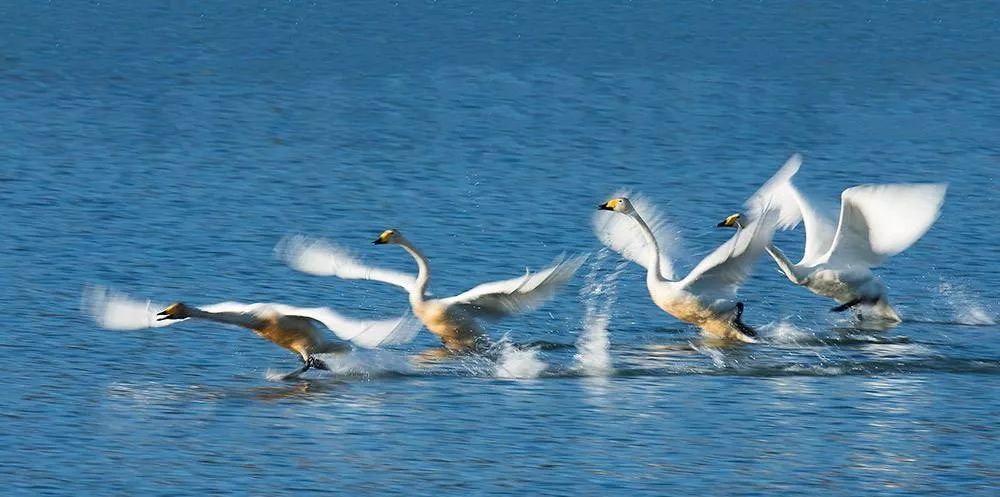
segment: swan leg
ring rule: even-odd
[[[304,362],[300,368],[296,370],[281,376],[280,380],[289,380],[296,379],[303,373],[308,370],[311,366],[309,362]]]
[[[862,298],[856,298],[852,300],[843,304],[837,306],[830,309],[830,312],[842,312],[852,308],[864,302]]]
[[[302,357],[303,365],[298,369],[286,374],[281,377],[282,380],[289,380],[298,378],[303,373],[312,368],[323,370],[330,370],[327,364],[323,361],[312,356]]]
[[[327,364],[323,361],[314,357],[310,356],[306,361],[307,368],[312,367],[319,370],[325,370],[329,371],[330,369]]]
[[[751,337],[755,337],[758,335],[754,329],[742,322],[742,316],[744,309],[744,304],[741,302],[736,302],[736,308],[737,312],[735,318],[733,319],[733,323],[737,330],[741,333],[747,336]]]

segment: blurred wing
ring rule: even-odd
[[[841,216],[835,239],[828,253],[823,257],[823,261],[834,265],[876,267],[886,259],[903,251],[914,243],[929,230],[939,215],[947,188],[947,184],[892,184],[888,185],[867,185],[849,188],[842,193]]]
[[[797,173],[801,165],[801,156],[794,153],[776,174],[769,180],[747,201],[746,206],[752,217],[759,217],[767,202],[771,202],[771,208],[776,214],[777,229],[792,229],[802,220],[806,234],[804,252],[800,265],[813,265],[815,260],[827,252],[832,244],[835,233],[833,222],[819,213],[803,196],[790,180]]]
[[[413,340],[422,325],[414,316],[408,314],[396,319],[378,320],[359,320],[346,317],[326,307],[308,308],[300,308],[279,304],[253,304],[269,307],[285,315],[306,317],[315,320],[329,329],[338,337],[364,348],[375,348],[381,346],[407,343]]]
[[[124,294],[101,287],[86,287],[83,293],[82,306],[85,313],[89,314],[100,327],[111,330],[133,330],[167,326],[175,323],[180,320],[173,320],[157,321],[157,313],[166,306],[155,304],[148,300],[143,301],[133,299]]]
[[[342,249],[319,239],[311,239],[301,236],[291,236],[283,239],[275,249],[279,258],[285,261],[294,269],[310,274],[322,276],[334,276],[345,279],[361,279],[378,281],[398,286],[409,291],[415,286],[415,277],[409,274],[397,271],[366,266]]]
[[[654,254],[653,248],[634,219],[622,214],[608,211],[596,211],[593,217],[593,226],[596,235],[605,246],[648,270],[655,256],[660,257],[660,267],[664,277],[671,280],[676,278],[671,258],[679,243],[676,233],[654,205],[639,195],[630,196],[617,192],[614,197],[627,196],[638,214],[650,228],[659,246],[659,254]]]
[[[769,202],[776,216],[775,220],[779,229],[787,229],[794,228],[803,218],[797,198],[797,194],[791,182],[791,178],[797,173],[801,165],[801,155],[793,154],[772,178],[763,185],[746,201],[745,206],[751,218],[760,218]]]
[[[444,304],[461,306],[474,316],[487,319],[498,319],[511,314],[533,310],[550,298],[570,279],[586,260],[586,256],[579,256],[560,261],[548,268],[533,274],[528,273],[518,278],[481,284],[461,294],[441,300]]]
[[[798,265],[812,266],[816,264],[832,246],[836,231],[833,222],[827,217],[819,213],[801,194],[793,185],[791,191],[801,210],[805,231],[805,243],[803,255]]]
[[[739,284],[749,275],[754,263],[771,240],[776,228],[775,218],[778,213],[765,209],[763,218],[754,219],[744,228],[740,229],[728,240],[707,256],[681,281],[682,286],[695,293],[734,293]]]

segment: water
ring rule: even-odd
[[[212,491],[268,496],[323,492],[348,494],[751,495],[852,494],[993,495],[1000,472],[997,440],[1000,289],[996,140],[1000,110],[997,14],[986,2],[956,2],[945,6],[862,2],[808,7],[795,2],[658,4],[643,2],[371,3],[243,2],[238,5],[8,2],[0,7],[0,271],[3,310],[0,477],[5,495],[191,495]],[[101,330],[79,309],[85,287],[100,284],[153,302],[273,301],[302,306],[328,305],[354,317],[395,317],[407,304],[394,287],[305,276],[276,261],[272,249],[285,234],[304,233],[333,239],[377,265],[413,270],[404,251],[368,244],[385,227],[399,227],[432,258],[434,295],[446,295],[546,264],[563,252],[598,254],[588,223],[594,206],[622,187],[643,193],[681,229],[687,253],[679,272],[731,233],[713,229],[795,150],[806,157],[797,181],[810,197],[835,203],[841,189],[864,182],[949,181],[951,186],[941,219],[923,239],[879,271],[907,322],[889,330],[861,330],[825,310],[832,304],[790,284],[765,260],[742,289],[747,322],[762,328],[761,344],[718,349],[651,305],[635,265],[618,269],[614,255],[582,271],[566,290],[540,310],[491,326],[502,360],[410,361],[436,343],[425,331],[410,345],[337,359],[334,370],[289,383],[268,379],[296,367],[296,358],[245,331],[194,322],[135,333]],[[802,232],[788,232],[775,241],[797,255]]]

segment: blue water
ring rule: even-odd
[[[0,340],[0,487],[4,495],[199,495],[211,492],[274,496],[327,492],[345,495],[995,495],[1000,475],[1000,325],[1000,237],[997,233],[1000,109],[1000,22],[991,2],[909,3],[691,2],[669,6],[655,2],[264,2],[163,4],[112,2],[6,2],[0,5],[0,300],[6,322]],[[622,186],[645,193],[682,229],[688,265],[731,234],[714,228],[795,150],[806,158],[796,182],[812,197],[835,206],[841,189],[864,182],[947,181],[951,185],[941,218],[922,240],[879,270],[906,321],[891,330],[864,330],[826,311],[832,303],[791,285],[764,259],[742,289],[747,322],[762,329],[762,343],[727,349],[711,348],[693,328],[662,313],[649,301],[638,267],[617,268],[616,256],[601,256],[589,224],[594,206]],[[405,311],[406,301],[395,287],[314,277],[295,272],[274,257],[273,247],[285,234],[304,233],[335,240],[375,264],[413,271],[405,252],[368,243],[386,227],[398,227],[430,257],[435,269],[431,292],[444,296],[546,264],[562,252],[592,252],[591,262],[564,291],[541,309],[491,326],[493,339],[563,344],[497,366],[487,359],[457,359],[415,368],[408,359],[437,344],[425,331],[411,345],[353,355],[337,375],[314,373],[297,382],[271,382],[267,373],[296,367],[295,357],[246,331],[190,322],[159,330],[116,332],[99,329],[80,308],[84,289],[99,284],[158,302],[274,301],[303,306],[326,305],[355,317],[391,317]],[[611,372],[582,368],[578,338],[609,335]],[[780,233],[775,242],[795,255],[801,246],[801,231]]]

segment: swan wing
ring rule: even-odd
[[[802,258],[797,265],[813,266],[832,246],[836,231],[833,221],[827,216],[822,214],[793,186],[791,192],[800,208],[805,231],[805,244]]]
[[[746,201],[745,205],[750,216],[754,218],[760,217],[769,204],[775,215],[775,221],[780,229],[787,229],[794,228],[802,219],[802,213],[796,198],[796,192],[791,182],[791,178],[797,173],[801,165],[801,155],[796,153],[791,156],[779,170]]]
[[[415,276],[398,271],[367,266],[349,254],[346,250],[319,239],[313,239],[302,236],[291,236],[283,239],[275,249],[279,258],[285,261],[293,268],[305,273],[322,276],[334,276],[345,279],[361,279],[378,281],[398,286],[408,291],[415,287]]]
[[[839,266],[853,266],[876,267],[886,259],[903,251],[914,243],[927,232],[939,216],[947,188],[947,184],[890,184],[886,185],[866,185],[849,188],[843,192],[839,224],[831,248],[819,261]]]
[[[792,229],[802,221],[806,234],[804,252],[799,265],[813,266],[816,260],[825,254],[832,245],[836,230],[833,221],[820,213],[801,193],[791,180],[801,167],[801,155],[793,154],[778,172],[750,197],[746,204],[748,211],[755,216],[759,216],[769,201],[776,214],[777,229]]]
[[[586,260],[587,256],[578,256],[559,261],[551,266],[536,273],[529,272],[521,277],[481,284],[461,294],[439,300],[449,306],[460,306],[474,316],[487,319],[498,319],[511,314],[533,310],[550,298],[570,279]]]
[[[422,325],[413,315],[408,313],[400,318],[380,320],[360,320],[346,317],[327,307],[303,308],[295,307],[282,304],[272,304],[252,304],[246,307],[246,312],[255,313],[270,309],[287,316],[297,316],[311,319],[321,324],[332,331],[337,337],[364,348],[375,348],[380,346],[407,343],[415,338]],[[213,305],[201,308],[213,312],[223,312],[212,310]]]
[[[703,259],[679,284],[696,294],[732,294],[743,280],[749,275],[754,263],[763,252],[764,248],[769,244],[777,226],[775,219],[778,213],[765,208],[763,216],[751,220],[745,228],[738,228],[733,236]]]
[[[665,218],[653,204],[640,195],[629,195],[619,191],[615,196],[627,196],[635,210],[651,229],[660,249],[658,254],[654,253],[653,248],[634,219],[617,213],[597,210],[592,219],[595,234],[605,246],[648,270],[653,261],[652,257],[659,257],[661,271],[666,278],[672,280],[676,278],[671,258],[679,243],[676,230],[671,227]]]

